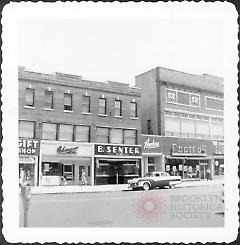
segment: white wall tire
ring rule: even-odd
[[[169,184],[170,189],[174,189],[175,187],[175,185],[173,184]]]
[[[150,188],[150,184],[147,182],[146,181],[143,185],[143,189],[146,191],[148,191]]]

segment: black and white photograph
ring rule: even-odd
[[[238,131],[237,92],[238,34],[237,15],[234,5],[227,3],[197,3],[192,2],[156,3],[92,3],[22,3],[5,5],[2,22],[3,28],[2,98],[3,104],[3,155],[3,232],[6,240],[12,242],[190,242],[231,242],[237,238],[239,193],[238,186]]]

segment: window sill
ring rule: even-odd
[[[47,111],[53,111],[55,109],[49,108],[45,108],[42,110]]]
[[[130,117],[130,119],[134,120],[138,120],[140,118],[136,117]]]
[[[107,114],[98,114],[98,116],[105,117],[107,117]]]
[[[35,109],[35,107],[33,106],[29,106],[25,105],[24,108],[29,109]]]
[[[122,116],[115,116],[115,118],[122,118]]]
[[[82,115],[91,115],[91,113],[89,112],[82,112]]]
[[[69,113],[73,113],[72,109],[71,111],[69,110],[64,110],[64,112]]]

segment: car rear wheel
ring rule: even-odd
[[[169,187],[172,189],[176,188],[175,187],[175,185],[173,184],[169,184]]]
[[[149,190],[150,188],[150,187],[149,183],[145,182],[143,185],[143,189],[145,190]]]

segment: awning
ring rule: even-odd
[[[85,160],[91,159],[91,157],[69,156],[58,156],[46,155],[42,155],[41,161],[44,162],[72,162],[87,161]]]

